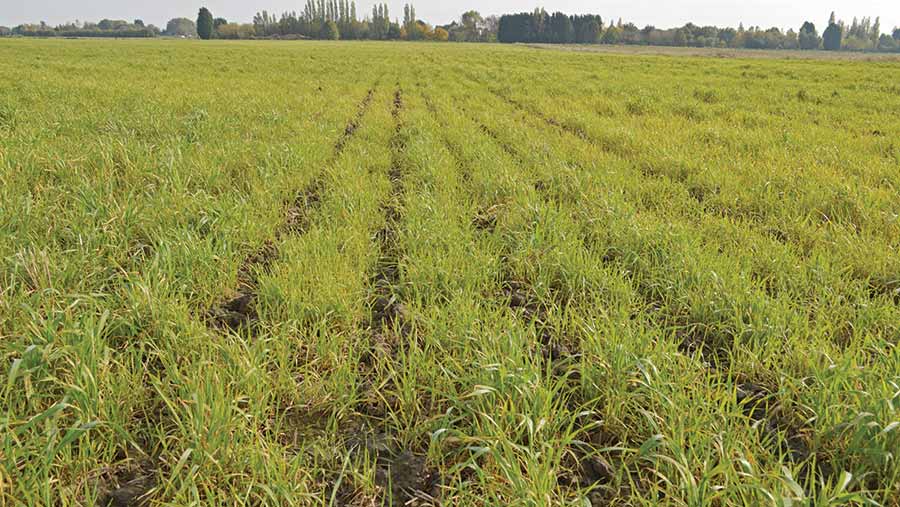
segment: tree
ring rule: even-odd
[[[837,14],[833,11],[832,11],[829,18],[828,24],[829,26],[835,24],[837,24],[836,15]]]
[[[433,40],[437,41],[444,42],[449,40],[449,33],[443,28],[439,27],[434,30],[433,34]]]
[[[484,42],[496,42],[498,34],[499,26],[499,17],[494,15],[484,18],[484,26],[482,35]]]
[[[892,52],[897,51],[900,47],[900,43],[891,36],[887,34],[882,34],[878,42],[877,48],[879,51]]]
[[[193,37],[197,35],[197,28],[195,22],[186,18],[174,18],[167,23],[166,34],[172,36],[178,36]]]
[[[403,28],[406,33],[406,38],[409,40],[420,40],[426,35],[420,28],[417,22],[416,14],[414,6],[410,4],[406,4],[404,7],[404,21]]]
[[[224,25],[228,24],[228,21],[224,18],[215,18],[213,22],[213,26],[214,30],[218,31],[219,28]]]
[[[575,34],[575,42],[582,44],[592,44],[597,42],[602,29],[602,20],[600,16],[590,15],[572,16],[572,22],[574,26]]]
[[[819,36],[815,26],[812,22],[807,21],[802,26],[798,36],[800,49],[807,50],[811,50],[818,49],[821,44],[821,39]]]
[[[143,20],[139,19],[135,19],[133,23],[133,25],[137,27],[144,28],[145,26],[145,24]]]
[[[320,34],[320,38],[326,40],[340,40],[340,34],[339,29],[337,25],[334,21],[328,21],[322,25],[322,29]]]
[[[460,21],[462,28],[463,41],[476,41],[481,40],[481,27],[484,22],[484,20],[478,11],[471,10],[462,14]]]
[[[621,37],[620,29],[614,26],[610,26],[604,33],[600,41],[604,44],[617,44]]]
[[[575,42],[575,32],[573,24],[570,17],[561,12],[555,12],[550,19],[550,32],[551,30],[550,42],[562,44],[566,44]]]
[[[498,41],[502,43],[533,42],[535,32],[532,30],[533,20],[532,14],[528,13],[522,13],[518,14],[501,16],[498,25]]]
[[[217,29],[217,36],[222,39],[249,39],[255,35],[255,25],[251,24],[247,24],[227,23],[229,24],[220,25]]]
[[[893,29],[893,31],[892,36],[894,40],[900,41],[900,27]]]
[[[197,32],[199,37],[204,40],[208,40],[212,38],[214,27],[214,19],[212,14],[206,7],[202,7],[199,11],[197,21]]]
[[[397,23],[390,23],[388,27],[387,38],[389,40],[401,40],[401,26]]]
[[[843,29],[838,25],[832,22],[828,27],[823,34],[823,46],[825,50],[832,51],[838,51],[841,49],[843,36]]]

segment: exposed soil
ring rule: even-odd
[[[426,458],[415,454],[407,450],[395,458],[388,460],[381,464],[376,474],[376,483],[390,493],[393,505],[415,506],[434,505],[439,504],[441,481],[441,475],[434,469],[428,467]]]
[[[307,232],[310,226],[312,217],[314,213],[321,205],[322,181],[317,179],[300,192],[288,207],[285,213],[284,228],[289,234],[297,235],[301,235]]]
[[[576,371],[570,367],[581,354],[575,350],[562,339],[559,332],[549,323],[548,314],[549,306],[540,302],[530,284],[524,281],[512,280],[507,280],[502,285],[503,296],[509,307],[513,310],[525,321],[534,325],[539,338],[540,353],[545,362],[552,367],[552,372],[559,377],[566,376],[571,380],[575,380],[579,378]],[[558,299],[557,304],[561,307],[565,307],[565,302]]]
[[[334,147],[334,157],[342,153],[343,149],[359,127],[364,116],[370,105],[375,93],[375,86],[369,90],[362,102],[358,106],[356,115],[349,121],[340,137]]]
[[[742,408],[745,415],[758,425],[761,439],[768,444],[775,446],[773,450],[787,456],[791,462],[798,463],[804,462],[810,457],[811,453],[806,440],[803,435],[810,430],[799,427],[785,411],[783,406],[778,402],[772,391],[764,386],[749,382],[738,384],[736,391],[736,401]],[[783,435],[784,439],[780,439],[779,435]]]
[[[258,273],[268,273],[271,269],[272,265],[279,259],[279,252],[277,247],[273,241],[269,240],[264,243],[265,244],[246,258],[239,269],[238,276],[238,282],[247,287],[255,287],[258,283]]]
[[[429,466],[426,457],[407,449],[399,449],[389,435],[382,433],[375,433],[362,429],[348,441],[347,447],[352,456],[366,456],[376,467],[376,484],[383,492],[385,504],[390,500],[390,505],[401,506],[416,506],[439,505],[443,480],[439,472],[433,467]]]
[[[689,324],[677,330],[676,335],[679,339],[679,351],[689,356],[699,353],[707,367],[720,371],[726,371],[731,361],[729,344],[733,343],[734,339],[722,331],[714,331],[705,326],[698,324]]]
[[[227,329],[232,331],[251,330],[258,319],[255,304],[256,295],[253,293],[241,293],[236,297],[215,308],[209,312],[208,319],[212,326],[221,329]]]
[[[150,459],[137,463],[133,463],[104,471],[99,481],[98,488],[101,493],[94,507],[141,507],[149,505],[150,497],[153,489],[156,485],[156,471]]]
[[[890,281],[883,279],[870,279],[868,283],[870,296],[874,298],[882,297],[886,297],[890,299],[896,304],[900,305],[900,276],[899,274],[896,280]]]
[[[256,306],[256,291],[259,273],[269,272],[273,263],[277,260],[279,255],[277,247],[272,241],[267,241],[262,247],[248,256],[239,268],[238,275],[239,288],[236,295],[207,312],[206,319],[209,326],[214,328],[235,331],[254,331],[258,317]]]
[[[492,233],[496,230],[498,219],[498,217],[501,207],[500,205],[494,205],[478,211],[472,221],[472,225],[476,230],[486,232]]]
[[[410,316],[407,307],[400,301],[395,289],[400,282],[400,270],[399,261],[401,254],[398,243],[398,234],[402,218],[400,208],[403,195],[403,175],[401,158],[406,146],[402,131],[401,113],[404,105],[402,91],[399,87],[394,94],[391,113],[394,123],[394,134],[391,140],[392,160],[388,175],[391,182],[391,192],[387,200],[382,206],[385,226],[375,234],[379,250],[379,260],[370,279],[371,295],[369,302],[370,314],[370,331],[377,333],[386,326],[399,328],[402,336],[409,332]]]

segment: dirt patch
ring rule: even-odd
[[[392,327],[399,322],[401,324],[401,328],[406,326],[410,320],[410,313],[406,306],[401,303],[395,295],[382,294],[375,297],[372,305],[371,312],[372,319],[371,326],[374,329],[379,329],[385,326]]]
[[[614,504],[616,498],[625,498],[642,495],[647,485],[642,477],[654,475],[652,462],[638,459],[622,450],[613,450],[635,446],[624,442],[621,437],[613,433],[605,425],[599,424],[595,416],[586,414],[579,417],[575,424],[580,430],[579,439],[568,447],[563,457],[557,482],[564,491],[587,493],[586,499],[591,507],[603,507]]]
[[[293,202],[286,209],[284,223],[284,229],[287,233],[295,235],[301,235],[307,232],[311,224],[312,217],[314,213],[321,206],[322,196],[321,198],[323,184],[321,180],[317,179],[311,183],[297,195]]]
[[[868,285],[869,293],[872,298],[886,297],[891,300],[896,304],[900,305],[900,276],[895,280],[889,280],[885,278],[873,278],[869,280]]]
[[[347,143],[353,136],[358,129],[364,116],[370,105],[375,93],[375,87],[372,87],[362,101],[358,106],[356,114],[347,124],[342,134],[334,146],[333,155],[335,158],[342,153]]]
[[[253,330],[258,319],[258,315],[256,311],[256,295],[253,293],[243,293],[211,310],[208,314],[207,318],[211,327],[230,330],[236,332],[244,330]]]
[[[398,87],[395,91],[394,95],[392,111],[392,116],[394,120],[395,124],[395,130],[399,130],[402,125],[399,118],[400,112],[404,106],[402,89]]]
[[[507,280],[502,285],[503,299],[512,310],[524,321],[534,326],[539,339],[539,352],[545,363],[551,367],[554,375],[562,377],[566,376],[574,382],[580,378],[577,369],[571,368],[581,353],[566,342],[560,332],[551,325],[548,316],[550,306],[540,301],[530,283],[518,280]],[[556,295],[553,299],[560,308],[565,307],[565,302]]]
[[[810,458],[811,452],[804,435],[812,430],[800,426],[778,401],[773,391],[762,385],[749,382],[737,384],[736,391],[736,401],[741,407],[743,412],[759,429],[761,439],[776,452],[786,456],[792,463],[803,463]]]
[[[375,465],[376,471],[375,481],[382,493],[384,503],[397,506],[416,506],[439,505],[443,480],[436,468],[430,466],[425,456],[408,449],[399,449],[390,435],[383,433],[375,433],[364,429],[357,432],[346,444],[352,456],[368,458]]]
[[[131,462],[104,470],[99,480],[98,487],[100,494],[94,507],[142,507],[148,505],[156,484],[156,471],[151,460],[146,459],[139,462]]]
[[[438,504],[440,496],[441,476],[435,469],[428,467],[426,458],[415,454],[407,450],[395,458],[390,460],[380,466],[376,475],[376,483],[389,493],[392,500],[392,505],[417,506]]]
[[[394,134],[391,140],[392,160],[388,175],[391,182],[391,192],[387,200],[382,206],[385,226],[376,233],[379,255],[379,260],[370,279],[370,285],[373,290],[369,301],[370,315],[370,331],[379,332],[385,327],[399,327],[404,335],[409,329],[409,311],[400,300],[395,290],[400,281],[400,268],[399,261],[402,255],[398,243],[399,228],[402,221],[402,215],[399,207],[403,197],[403,186],[402,155],[406,146],[402,131],[401,113],[403,106],[402,90],[399,88],[395,91],[391,113],[394,121]]]
[[[501,207],[500,205],[494,205],[489,207],[478,210],[475,215],[472,221],[472,225],[476,230],[484,232],[493,233],[496,229]]]
[[[679,341],[678,350],[689,357],[698,353],[708,367],[720,371],[726,371],[731,363],[731,345],[735,339],[722,331],[709,329],[709,326],[702,324],[690,324],[677,329],[675,334]]]
[[[608,460],[600,455],[576,448],[568,454],[563,463],[564,470],[557,478],[557,482],[562,488],[570,490],[589,490],[587,499],[592,507],[597,507],[609,505],[609,491],[616,480],[616,470]]]
[[[256,309],[256,288],[258,284],[258,277],[260,273],[268,273],[279,256],[278,248],[273,241],[266,241],[264,245],[249,255],[242,263],[238,271],[238,281],[239,287],[234,296],[205,313],[209,327],[222,330],[226,329],[236,332],[244,330],[249,331],[255,330],[258,315]]]
[[[272,265],[279,259],[279,252],[277,247],[273,241],[267,240],[261,247],[249,255],[244,261],[239,269],[238,276],[239,283],[247,287],[257,287],[259,273],[266,273],[270,272]]]

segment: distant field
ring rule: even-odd
[[[900,62],[687,58],[541,50],[518,46],[382,43],[4,40],[0,42],[0,414],[0,505],[319,505],[715,506],[900,505]]]
[[[900,62],[900,54],[840,51],[761,50],[726,48],[704,48],[630,45],[568,45],[546,44],[525,44],[534,48],[612,54],[637,55],[688,56],[714,57],[718,58],[767,59],[775,59],[792,60],[796,59],[811,60],[843,60],[866,61],[889,61]]]

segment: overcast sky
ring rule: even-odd
[[[414,0],[418,17],[434,24],[448,23],[466,10],[475,9],[485,15],[529,11],[540,5],[550,11],[560,10],[569,13],[598,13],[605,19],[623,18],[640,26],[650,24],[660,27],[680,26],[689,21],[703,25],[736,26],[742,22],[747,26],[798,28],[807,18],[822,29],[831,11],[837,11],[839,18],[849,21],[855,16],[881,16],[884,31],[900,24],[900,0],[596,0]],[[10,26],[43,20],[52,25],[74,20],[97,21],[102,18],[133,20],[139,18],[162,27],[173,17],[195,18],[202,1],[165,0],[0,0],[0,25]],[[205,0],[205,5],[218,17],[224,17],[231,21],[250,22],[255,12],[265,9],[274,12],[302,9],[306,0]],[[403,1],[390,0],[391,17],[402,16]],[[371,11],[372,0],[359,0],[357,6],[360,14]]]

